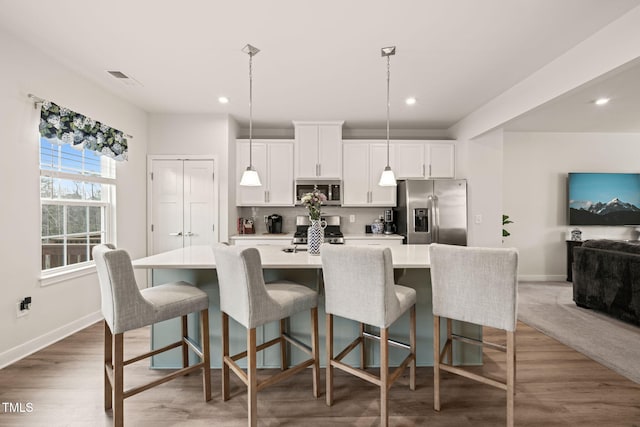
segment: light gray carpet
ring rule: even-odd
[[[640,328],[592,310],[577,307],[572,299],[572,284],[567,282],[519,282],[518,320],[536,329],[587,356],[601,364],[640,384]]]

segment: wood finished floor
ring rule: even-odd
[[[517,334],[517,371],[515,417],[517,426],[623,426],[640,427],[640,386],[550,338],[519,322]],[[27,413],[8,413],[0,403],[0,426],[111,426],[111,414],[103,411],[101,358],[102,334],[101,324],[96,324],[0,371],[0,402],[31,402],[34,411]],[[311,395],[311,375],[309,371],[259,393],[258,413],[260,426],[376,426],[379,422],[378,389],[356,378],[337,372],[335,381],[335,401],[332,407],[325,406],[324,393],[317,401]],[[394,426],[499,426],[505,423],[505,395],[502,391],[445,373],[442,382],[442,411],[437,413],[432,410],[432,368],[418,368],[417,391],[409,391],[407,372],[390,390],[390,424]],[[232,376],[232,399],[223,403],[220,398],[220,370],[212,370],[213,400],[207,403],[202,399],[201,374],[180,378],[125,400],[125,425],[133,426],[246,426],[246,394],[241,383]],[[149,330],[143,329],[126,334],[125,349],[128,353],[148,349]],[[141,362],[127,368],[124,379],[128,385],[144,377],[160,375]],[[487,349],[482,371],[498,376],[503,368],[502,354]],[[503,335],[486,328],[485,336],[504,343]]]

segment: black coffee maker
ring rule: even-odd
[[[270,234],[278,234],[282,233],[282,224],[283,220],[282,216],[277,214],[273,214],[266,217],[266,221],[267,231]]]
[[[396,227],[394,221],[394,219],[393,210],[389,209],[384,211],[384,234],[391,235],[389,234],[394,234],[396,231]]]

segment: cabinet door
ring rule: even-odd
[[[395,161],[391,166],[395,173],[397,179],[425,178],[425,146],[424,142],[397,142],[393,144],[395,151]]]
[[[342,125],[318,125],[318,151],[319,177],[330,179],[342,179]]]
[[[431,178],[455,178],[455,145],[452,143],[429,143],[428,148],[428,154],[427,163],[429,166],[428,176]]]
[[[278,206],[294,206],[294,200],[293,143],[268,143],[268,168],[269,170],[267,194],[267,205]]]
[[[386,143],[373,143],[369,145],[369,189],[370,193],[369,202],[370,206],[395,206],[396,200],[397,187],[383,187],[378,184],[381,175],[387,163],[387,147]],[[392,149],[389,152],[389,165],[395,164]]]
[[[213,216],[213,160],[185,160],[184,165],[184,176],[183,180],[184,196],[184,246],[201,245],[210,245],[214,243]]]
[[[237,206],[249,206],[264,205],[266,198],[266,186],[268,182],[267,153],[267,149],[266,144],[253,142],[252,157],[252,163],[258,174],[261,181],[262,185],[257,187],[252,187],[240,186],[239,183],[243,173],[249,164],[249,141],[239,141],[237,144],[237,172],[236,181],[237,185],[236,196]]]
[[[297,125],[295,129],[296,145],[296,152],[295,156],[296,164],[296,178],[316,178],[318,175],[318,125]]]
[[[343,182],[342,186],[343,196],[342,206],[368,206],[369,196],[369,162],[368,158],[369,152],[369,148],[367,143],[345,143],[343,146]]]

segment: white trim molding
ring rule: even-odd
[[[22,359],[46,347],[71,335],[103,319],[102,311],[97,311],[67,324],[8,350],[0,354],[0,369],[1,369]]]

